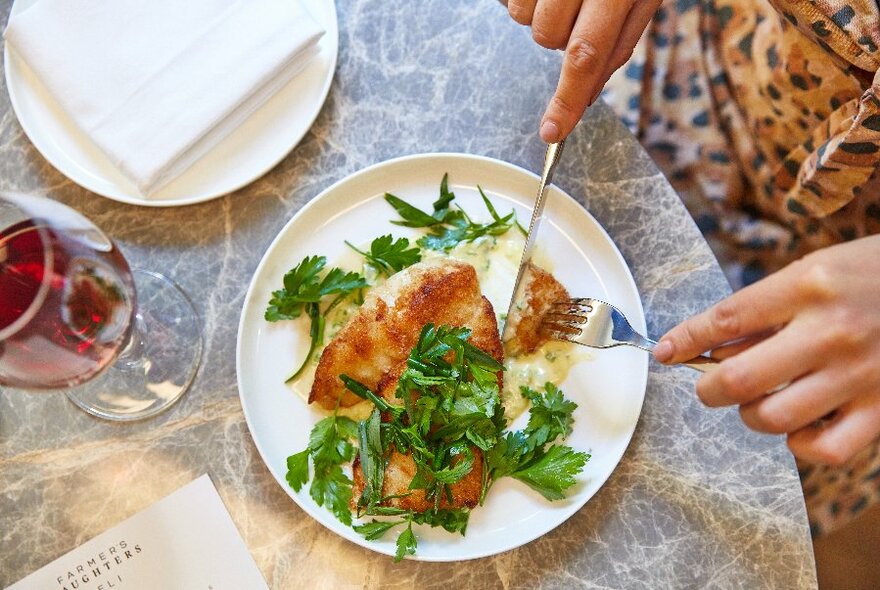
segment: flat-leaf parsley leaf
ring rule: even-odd
[[[311,432],[308,447],[303,451],[288,457],[286,480],[297,493],[308,480],[308,457],[312,458],[313,474],[309,491],[310,495],[319,506],[327,506],[341,522],[351,526],[352,518],[349,504],[352,497],[352,481],[342,470],[341,465],[350,462],[354,455],[355,449],[350,440],[357,437],[357,424],[349,418],[333,415],[318,422]]]
[[[395,239],[389,234],[372,240],[369,252],[362,251],[347,241],[345,243],[354,250],[364,256],[369,264],[387,277],[399,271],[420,261],[422,257],[419,247],[411,247],[408,238]]]
[[[298,369],[285,380],[288,382],[300,375],[323,340],[325,315],[351,293],[367,286],[366,279],[358,273],[331,267],[321,279],[320,274],[326,265],[326,256],[307,256],[297,265],[286,273],[283,279],[283,288],[273,292],[264,316],[267,321],[272,322],[299,318],[304,312],[310,319],[310,347],[304,360]],[[320,306],[322,299],[331,295],[337,295],[322,312]]]

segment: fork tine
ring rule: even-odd
[[[592,311],[592,306],[585,304],[581,304],[574,300],[569,300],[565,301],[561,301],[552,303],[547,313],[568,314],[576,313],[578,314],[587,313]]]
[[[575,333],[566,332],[548,327],[547,324],[543,324],[542,329],[549,337],[555,340],[559,340],[568,342],[577,343],[576,337],[581,333],[579,330]]]
[[[569,298],[568,303],[579,306],[587,306],[591,307],[597,303],[602,303],[594,298]]]
[[[564,332],[567,334],[577,335],[581,333],[581,330],[585,320],[579,318],[567,319],[573,316],[561,316],[553,318],[545,316],[541,321],[540,330],[545,331],[551,331]]]
[[[561,313],[547,312],[542,318],[542,322],[556,323],[574,327],[580,327],[588,321],[588,318],[582,315],[574,313]]]

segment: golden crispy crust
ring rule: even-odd
[[[534,352],[537,348],[549,340],[549,337],[540,330],[541,321],[553,303],[564,301],[570,298],[567,290],[548,272],[530,262],[523,279],[524,298],[522,306],[515,309],[507,319],[511,327],[509,339],[504,342],[504,349],[511,356],[517,356]]]
[[[338,375],[345,374],[359,381],[374,391],[393,396],[393,389],[424,324],[465,326],[473,330],[469,341],[502,362],[503,353],[494,312],[490,303],[481,293],[475,270],[471,265],[449,259],[439,259],[416,264],[394,275],[383,285],[372,290],[355,316],[331,341],[324,350],[319,361],[309,399],[326,409],[333,409],[339,400],[339,406],[348,407],[362,400],[345,389]]]
[[[399,495],[403,497],[389,499],[382,503],[383,506],[391,506],[416,512],[425,512],[433,507],[433,501],[428,501],[425,497],[425,490],[410,490],[409,485],[416,473],[416,464],[410,454],[402,454],[392,450],[384,476],[382,493],[384,497]],[[473,508],[478,504],[482,486],[483,459],[480,449],[471,446],[474,456],[474,466],[466,476],[448,487],[452,497],[452,503],[443,497],[440,503],[440,508]],[[353,464],[353,489],[352,508],[354,509],[365,488],[365,480],[357,455]],[[457,458],[452,461],[453,465],[457,462]]]

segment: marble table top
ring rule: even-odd
[[[111,424],[88,417],[59,394],[40,395],[12,390],[0,391],[0,586],[8,585],[199,476],[209,472],[270,588],[412,587],[546,588],[807,588],[816,586],[811,544],[795,465],[782,439],[747,432],[734,410],[707,410],[695,399],[693,371],[651,365],[644,408],[631,445],[607,483],[581,510],[556,530],[521,548],[489,558],[454,564],[406,562],[393,566],[390,560],[335,536],[299,509],[269,474],[253,444],[242,413],[235,378],[236,329],[245,291],[262,253],[287,220],[321,189],[365,166],[400,155],[441,150],[495,157],[533,170],[539,168],[544,149],[536,135],[537,122],[556,79],[561,56],[533,45],[528,31],[514,24],[494,0],[338,0],[340,47],[338,68],[327,102],[311,131],[291,154],[263,178],[228,196],[185,208],[151,209],[116,203],[79,188],[52,168],[29,143],[12,110],[5,89],[0,93],[0,188],[49,194],[83,212],[111,235],[131,262],[170,274],[193,298],[204,323],[204,362],[190,392],[170,411],[143,423]],[[632,270],[641,293],[651,334],[658,334],[730,292],[715,259],[679,200],[640,147],[606,107],[597,103],[571,137],[555,182],[587,206],[614,239]],[[10,0],[0,0],[0,13],[9,14]]]

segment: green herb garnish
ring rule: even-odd
[[[399,271],[420,261],[421,253],[418,247],[411,247],[408,238],[399,238],[395,241],[390,234],[372,240],[369,252],[362,251],[347,241],[344,242],[354,250],[364,256],[369,264],[387,277]]]
[[[552,501],[564,497],[564,491],[575,483],[575,475],[581,471],[589,456],[553,442],[570,434],[576,403],[566,400],[558,388],[548,383],[542,393],[523,387],[521,393],[533,402],[530,419],[524,431],[506,433],[497,374],[503,368],[493,357],[469,343],[470,329],[426,324],[410,354],[394,395],[403,403],[394,406],[361,383],[345,375],[339,376],[347,389],[376,406],[370,417],[353,428],[345,427],[345,437],[358,440],[360,466],[366,483],[356,506],[358,516],[399,517],[392,520],[374,520],[352,527],[369,540],[376,540],[395,527],[404,526],[397,538],[396,561],[416,552],[417,540],[411,528],[414,522],[465,534],[470,510],[441,508],[444,498],[451,500],[450,487],[471,473],[477,459],[476,448],[482,451],[483,478],[480,503],[494,481],[506,475],[519,479]],[[417,468],[408,490],[422,490],[433,507],[422,513],[385,505],[390,498],[383,496],[384,470],[393,451],[411,456]],[[288,482],[302,486],[308,477],[306,461],[322,443],[341,449],[331,456],[335,461],[342,455],[352,455],[349,441],[326,440],[330,427],[324,420],[315,428],[307,450],[288,458]],[[323,495],[330,486],[324,482],[318,486],[318,494],[336,513],[337,504],[330,500],[345,496],[345,492]],[[324,468],[325,478],[329,476],[336,492],[345,488],[335,471]],[[350,483],[346,495],[351,500]]]
[[[333,294],[344,296],[359,288],[367,286],[366,280],[357,272],[346,272],[337,268],[330,269],[322,279],[319,275],[326,265],[326,256],[307,256],[296,266],[285,274],[283,281],[283,289],[274,291],[265,314],[265,319],[272,322],[282,320],[295,319],[301,315],[307,303],[318,303],[326,296]]]
[[[562,499],[564,490],[574,484],[574,475],[580,472],[590,458],[589,454],[574,451],[570,447],[558,446],[545,447],[559,438],[565,439],[571,431],[573,422],[572,414],[577,405],[563,397],[561,390],[551,383],[547,383],[542,394],[525,386],[521,388],[522,394],[532,402],[529,422],[523,431],[510,432],[486,454],[488,470],[487,483],[484,487],[484,497],[492,482],[504,476],[510,476],[522,481],[550,500]]]
[[[453,209],[449,207],[456,196],[448,189],[448,174],[442,178],[439,198],[433,204],[433,210],[430,214],[389,193],[384,196],[386,200],[402,218],[391,223],[407,227],[428,229],[429,233],[416,241],[421,248],[442,251],[450,250],[461,242],[471,242],[485,235],[497,236],[504,234],[512,227],[523,228],[518,224],[514,210],[502,217],[498,213],[480,186],[477,187],[484,203],[493,221],[485,223],[476,222],[461,208]]]
[[[274,291],[264,316],[267,321],[272,322],[299,318],[305,312],[310,321],[310,346],[306,356],[300,367],[287,378],[286,382],[293,380],[302,373],[317,348],[322,344],[326,314],[342,301],[346,296],[367,286],[366,279],[358,273],[344,271],[338,268],[331,268],[321,279],[320,275],[326,264],[326,256],[307,256],[296,266],[285,274],[283,281],[283,289]],[[336,296],[322,313],[320,306],[322,299],[332,295]]]
[[[341,467],[352,460],[355,450],[349,439],[357,438],[358,426],[352,419],[334,415],[319,421],[312,430],[308,446],[304,451],[288,457],[286,480],[297,493],[309,479],[308,461],[311,456],[314,474],[311,479],[310,495],[319,506],[326,505],[340,521],[347,525],[351,525],[352,517],[349,505],[352,497],[352,481],[346,476]]]

